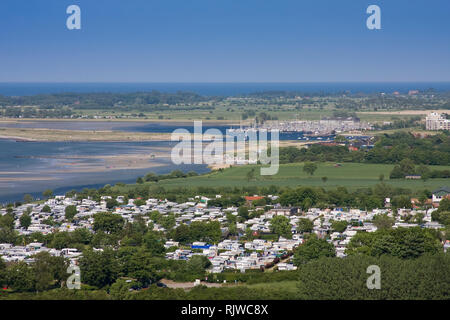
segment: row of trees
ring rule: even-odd
[[[115,276],[107,281],[112,284],[105,286],[103,290],[80,290],[56,289],[35,294],[20,293],[12,294],[4,298],[35,299],[99,299],[154,300],[164,299],[199,300],[331,300],[447,300],[450,287],[450,255],[441,253],[434,255],[424,255],[416,259],[401,259],[385,255],[380,257],[374,257],[363,255],[355,255],[344,258],[322,257],[304,264],[296,271],[287,271],[271,273],[257,273],[235,274],[240,278],[252,279],[261,285],[255,286],[248,286],[244,285],[216,288],[196,287],[188,291],[180,289],[159,288],[152,284],[147,290],[129,291],[133,284]],[[372,290],[368,289],[367,284],[368,277],[367,268],[373,264],[380,268],[380,289]],[[220,278],[224,277],[228,274],[218,274]],[[277,285],[282,280],[283,286]]]
[[[199,175],[198,174],[198,173],[194,171],[190,171],[186,173],[180,170],[174,170],[168,174],[159,174],[159,175],[152,172],[151,172],[147,174],[143,177],[138,177],[136,183],[141,184],[145,182],[157,182],[163,180],[171,179],[184,178],[190,177]]]
[[[382,229],[370,233],[359,232],[352,238],[346,249],[346,253],[350,255],[364,254],[370,256],[379,257],[383,255],[387,255],[404,259],[410,259],[417,258],[425,254],[435,254],[443,251],[439,236],[439,232],[431,229],[426,229],[418,227],[410,227],[412,228]]]
[[[431,170],[425,165],[421,164],[416,166],[412,160],[407,157],[399,162],[399,164],[395,165],[393,169],[390,174],[390,179],[400,179],[404,178],[409,175],[417,175],[421,176],[421,179],[426,180],[430,178],[450,178],[450,170]]]
[[[195,221],[188,225],[184,224],[180,225],[176,228],[168,233],[169,237],[183,244],[187,244],[196,241],[200,241],[210,243],[210,244],[219,242],[222,237],[222,233],[220,223],[217,221],[205,222]]]
[[[221,207],[240,206],[246,202],[243,196],[256,194],[265,195],[281,194],[281,205],[301,206],[308,209],[312,205],[323,208],[329,206],[347,207],[349,206],[369,209],[373,208],[382,207],[385,197],[394,198],[402,196],[407,197],[415,197],[422,201],[431,197],[431,191],[426,189],[414,192],[410,189],[394,187],[381,182],[373,187],[367,188],[361,188],[351,192],[345,186],[326,190],[319,187],[305,187],[293,188],[273,185],[265,187],[254,186],[232,187],[201,187],[183,186],[166,188],[157,184],[146,184],[126,185],[118,182],[115,186],[106,185],[99,189],[84,189],[80,191],[70,191],[65,194],[69,197],[75,196],[78,200],[89,198],[100,202],[102,196],[109,196],[113,199],[107,199],[107,208],[111,209],[120,204],[114,199],[119,196],[124,196],[124,202],[128,203],[128,199],[142,199],[155,198],[166,199],[170,201],[184,202],[199,194],[212,198],[208,205]],[[255,203],[259,205],[271,205],[271,199],[265,198]],[[218,194],[222,194],[221,198],[214,198]]]
[[[67,271],[68,263],[63,257],[55,257],[46,252],[41,252],[33,256],[34,262],[30,265],[24,262],[20,262],[9,264],[8,265],[0,259],[0,286],[10,288],[16,291],[43,291],[61,287],[65,282],[68,276]]]
[[[47,108],[53,108],[58,109],[64,106],[69,106],[80,109],[109,109],[114,106],[116,110],[121,110],[121,108],[126,106],[133,110],[137,110],[132,108],[133,106],[152,105],[160,105],[167,104],[171,105],[195,103],[205,101],[214,101],[220,98],[204,97],[194,93],[187,92],[163,93],[155,90],[150,92],[128,93],[72,93],[44,94],[25,96],[4,96],[0,95],[0,105],[17,106],[29,105],[38,106],[44,106]]]
[[[330,146],[315,144],[306,149],[306,148],[299,149],[295,147],[280,148],[280,163],[289,163],[311,161],[355,162],[386,164],[397,164],[401,161],[406,158],[410,159],[413,164],[434,165],[448,165],[450,162],[450,136],[449,132],[421,138],[405,132],[398,132],[391,134],[386,134],[378,138],[373,149],[366,151],[361,150],[355,151],[349,151],[347,147],[343,146]]]

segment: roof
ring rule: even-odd
[[[245,200],[248,201],[260,200],[264,198],[263,196],[245,196]]]
[[[450,188],[446,186],[445,186],[443,187],[442,187],[433,191],[432,193],[435,194],[441,194],[445,195],[446,194],[450,194]]]

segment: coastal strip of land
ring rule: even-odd
[[[129,132],[106,130],[96,131],[98,130],[66,130],[52,129],[30,128],[0,128],[0,139],[9,139],[21,141],[35,141],[58,142],[91,141],[107,142],[126,141],[171,141],[171,133],[157,133],[135,132]]]
[[[185,124],[191,124],[195,121],[201,121],[210,125],[225,125],[236,126],[241,124],[244,125],[251,125],[252,121],[250,120],[228,120],[206,119],[169,119],[147,118],[78,118],[16,118],[0,117],[0,123],[15,123],[48,122],[96,122],[115,123],[119,122],[130,123],[169,123],[176,124],[174,123]]]
[[[57,129],[35,128],[9,128],[0,126],[0,139],[7,139],[20,141],[39,142],[83,142],[87,141],[108,142],[122,142],[126,141],[130,142],[161,141],[171,141],[172,133],[144,132],[134,132],[107,130],[65,130]],[[214,139],[215,135],[188,134],[176,134],[177,138],[182,135],[184,139],[191,139],[195,140],[199,139],[210,140]]]
[[[19,141],[38,142],[82,142],[86,141],[109,142],[119,142],[127,141],[131,142],[160,141],[171,141],[171,137],[172,133],[159,133],[133,132],[106,130],[66,130],[56,129],[34,128],[6,128],[0,126],[0,139],[7,139]],[[191,139],[199,139],[210,140],[215,137],[212,135],[203,135],[202,137],[188,133]],[[303,144],[296,141],[280,141],[280,146],[295,145]]]

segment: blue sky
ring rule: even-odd
[[[450,0],[392,0],[388,1],[364,0],[149,0],[1,0],[0,5],[0,82],[284,82],[385,81],[450,81]],[[66,27],[66,8],[72,4],[80,5],[82,12],[82,29],[69,31]],[[381,7],[381,30],[367,30],[366,25],[366,9],[372,3]]]

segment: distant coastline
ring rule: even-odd
[[[235,82],[187,83],[168,82],[164,83],[104,83],[100,82],[84,83],[76,83],[64,82],[56,83],[44,82],[40,83],[34,82],[0,82],[0,95],[13,96],[60,93],[77,93],[100,92],[126,93],[135,92],[158,91],[170,93],[174,93],[178,91],[193,92],[201,95],[210,96],[236,95],[267,91],[327,92],[332,93],[340,92],[363,93],[394,92],[392,91],[406,92],[409,90],[427,90],[431,88],[438,91],[445,91],[450,90],[450,81],[443,82],[258,82]]]

